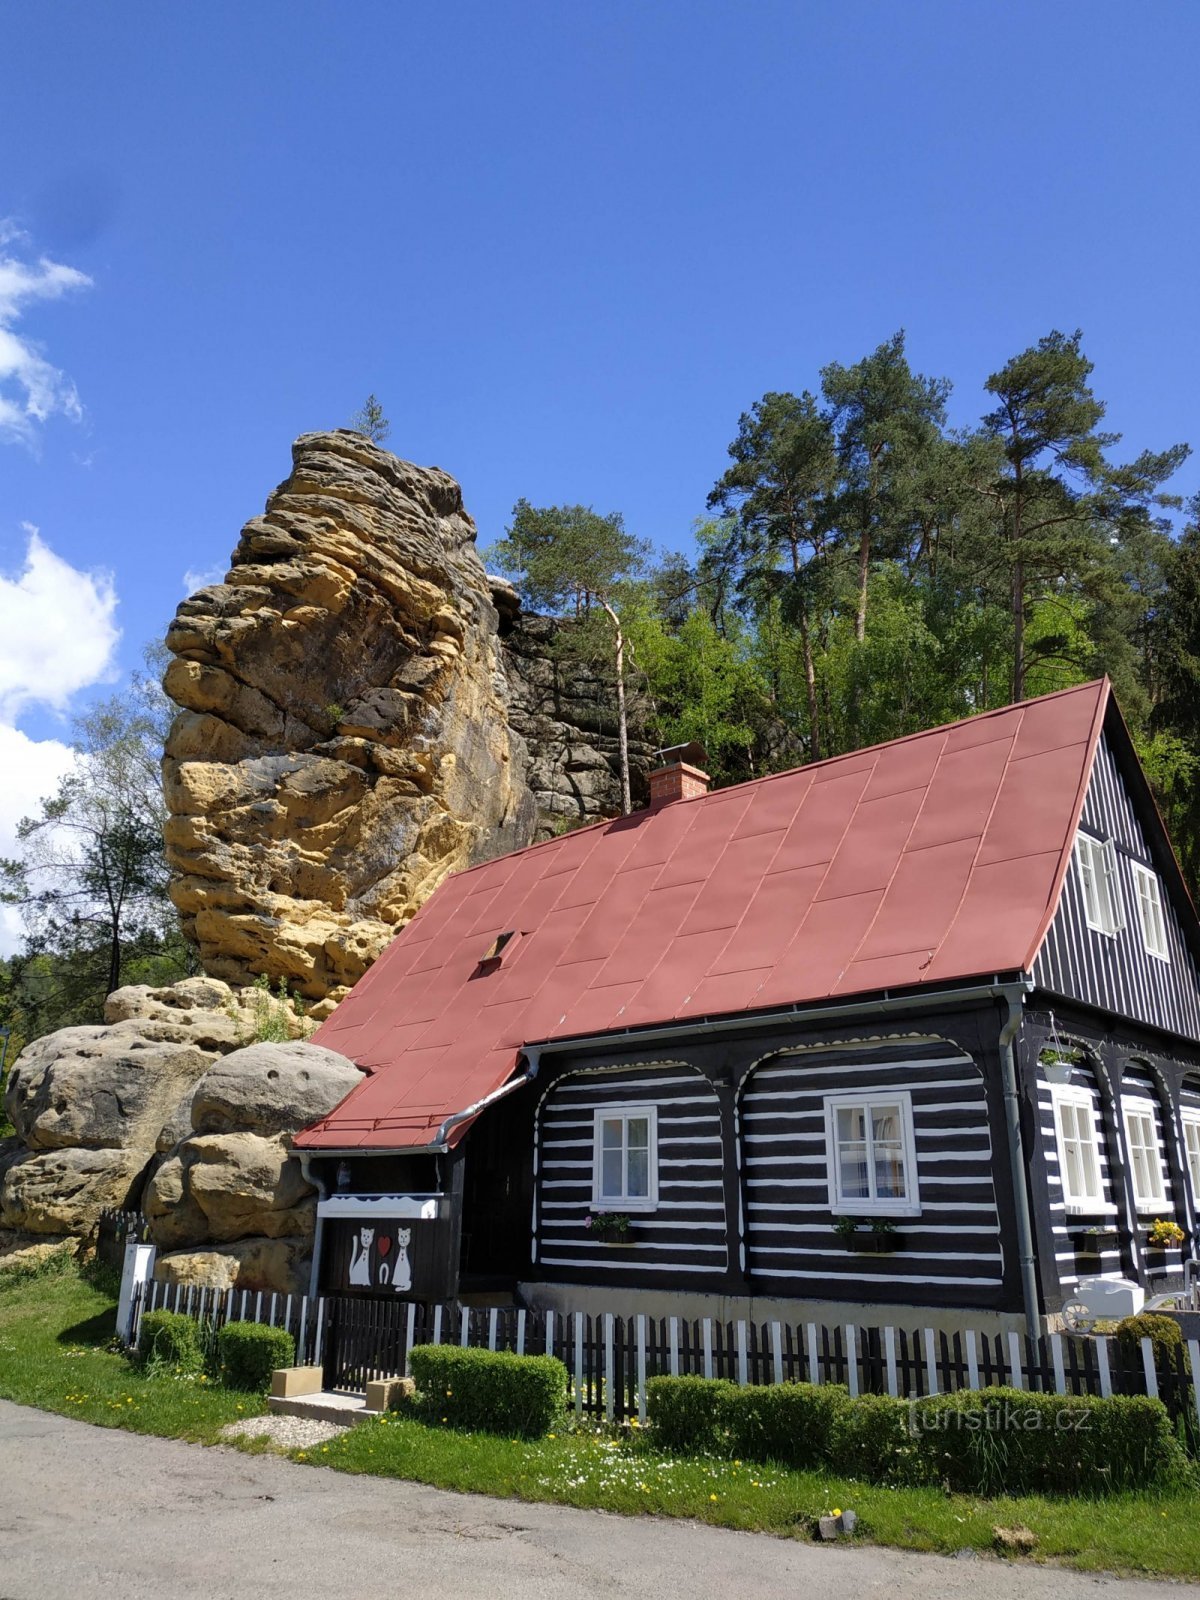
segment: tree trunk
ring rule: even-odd
[[[813,761],[821,761],[820,714],[817,692],[814,660],[808,619],[801,611],[799,622],[802,644],[806,685],[806,694],[810,723],[810,756]]]
[[[1012,700],[1015,704],[1024,698],[1025,686],[1024,639],[1025,627],[1025,603],[1023,562],[1019,559],[1014,563],[1012,586],[1012,608],[1014,632],[1012,684]]]
[[[622,799],[622,814],[628,816],[632,811],[628,745],[627,718],[624,673],[624,644],[623,631],[619,616],[603,597],[597,597],[613,624],[615,635],[615,658],[620,768]]]
[[[865,639],[865,623],[867,611],[867,597],[871,539],[869,527],[864,527],[860,540],[859,565],[859,584],[855,631],[855,636],[858,643],[863,643]]]

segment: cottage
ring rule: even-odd
[[[691,750],[678,751],[653,777],[650,808],[497,859],[447,880],[321,1029],[316,1040],[353,1057],[370,1076],[295,1142],[321,1192],[317,1271],[323,1288],[426,1298],[515,1295],[534,1306],[881,1322],[909,1312],[999,1329],[1046,1323],[1077,1295],[1080,1278],[1120,1279],[1150,1294],[1178,1285],[1195,1250],[1200,1172],[1200,926],[1107,680],[711,794]]]

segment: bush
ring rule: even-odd
[[[1190,1469],[1172,1433],[1167,1410],[1158,1400],[1139,1396],[1100,1397],[1038,1394],[1007,1387],[925,1398],[912,1404],[912,1416],[918,1471],[927,1482],[945,1482],[952,1491],[971,1493],[1103,1493],[1118,1489],[1160,1486],[1187,1480]]]
[[[725,1401],[738,1391],[732,1382],[698,1377],[664,1377],[651,1378],[647,1386],[647,1416],[655,1431],[655,1442],[666,1450],[687,1453],[732,1453],[725,1431]]]
[[[411,1348],[408,1362],[417,1387],[417,1411],[425,1421],[517,1437],[537,1437],[546,1434],[564,1414],[567,1389],[566,1367],[553,1356],[528,1356],[443,1345],[422,1345]]]
[[[293,1366],[295,1358],[295,1341],[287,1330],[249,1322],[234,1321],[226,1324],[217,1334],[217,1355],[223,1382],[231,1388],[263,1393],[269,1386],[274,1369]]]
[[[910,1484],[921,1481],[921,1466],[910,1422],[911,1410],[909,1401],[887,1395],[863,1395],[839,1408],[834,1423],[829,1454],[829,1462],[835,1470],[848,1476],[882,1484]]]
[[[1142,1313],[1124,1319],[1117,1325],[1116,1334],[1123,1357],[1137,1368],[1141,1366],[1141,1339],[1146,1336],[1151,1340],[1156,1370],[1173,1369],[1177,1352],[1184,1346],[1180,1322],[1169,1316],[1152,1313]]]
[[[739,1388],[731,1385],[732,1393],[720,1402],[731,1454],[800,1470],[816,1468],[831,1460],[835,1430],[843,1414],[852,1405],[847,1390],[840,1386],[792,1382],[776,1385]]]
[[[137,1357],[142,1364],[153,1363],[191,1372],[199,1371],[203,1364],[203,1350],[198,1322],[184,1314],[158,1310],[144,1313],[141,1319],[138,1338]]]

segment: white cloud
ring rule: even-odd
[[[0,574],[0,723],[13,725],[23,710],[38,703],[64,713],[73,694],[90,685],[113,677],[113,655],[121,633],[115,621],[117,598],[111,576],[103,571],[83,572],[56,555],[42,540],[37,529],[25,523],[28,542],[24,566],[18,574]]]
[[[0,723],[0,773],[4,774],[0,787],[0,857],[12,857],[17,853],[16,830],[21,818],[39,813],[41,799],[55,794],[60,780],[72,767],[76,758],[68,745],[55,740],[33,740],[17,728]],[[10,955],[20,946],[23,931],[20,912],[16,907],[0,906],[0,956]]]
[[[90,287],[92,280],[81,271],[46,258],[22,259],[12,251],[27,243],[25,236],[9,222],[0,221],[0,440],[30,442],[36,426],[56,412],[77,420],[82,414],[78,394],[72,381],[44,357],[40,345],[15,329],[33,303],[58,299],[70,291]]]
[[[189,596],[202,588],[222,583],[228,569],[227,565],[216,565],[205,569],[189,568],[183,576],[184,594]]]

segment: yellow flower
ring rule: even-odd
[[[548,1438],[552,1439],[556,1438],[556,1434],[552,1432],[547,1435]]]
[[[635,1429],[639,1427],[639,1422],[637,1418],[633,1416],[630,1423],[631,1428]]]
[[[446,1423],[448,1419],[446,1418],[448,1417],[444,1416],[441,1419],[443,1423]]]
[[[716,1502],[719,1498],[716,1493],[711,1493],[709,1499],[710,1497],[710,1502]]]
[[[831,1515],[835,1517],[840,1517],[842,1514],[841,1508],[833,1508]]]

